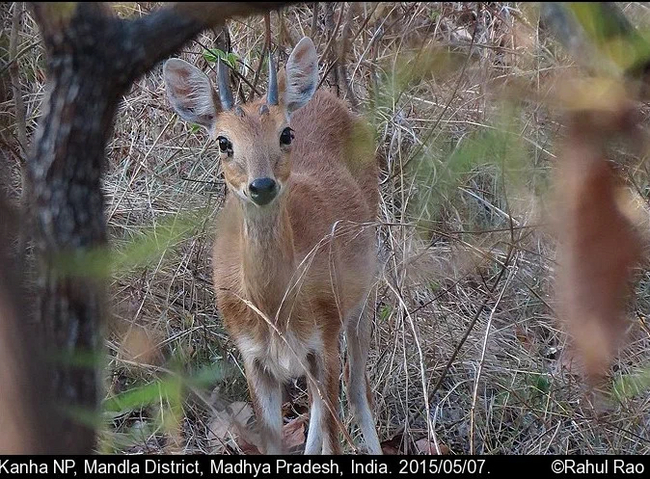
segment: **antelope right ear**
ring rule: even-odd
[[[163,74],[167,95],[174,110],[183,120],[201,125],[209,131],[213,129],[217,114],[221,108],[210,80],[200,69],[180,59],[175,58],[167,60],[163,67]]]
[[[282,101],[289,115],[306,104],[312,97],[316,89],[319,77],[318,64],[318,56],[314,45],[312,41],[309,37],[303,37],[298,43],[290,55],[286,65],[286,76],[280,81]]]

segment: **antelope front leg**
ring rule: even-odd
[[[369,314],[362,304],[351,318],[347,325],[347,333],[349,377],[347,386],[348,396],[353,413],[361,429],[368,452],[373,455],[381,455],[382,451],[371,409],[372,395],[367,377],[366,368],[371,336],[371,326]]]
[[[282,391],[280,382],[265,370],[258,360],[245,361],[245,369],[250,393],[259,427],[264,454],[276,455],[283,454],[284,450],[282,444]]]
[[[309,382],[309,388],[311,399],[309,428],[305,450],[305,454],[321,454],[328,455],[342,453],[339,440],[339,428],[337,423],[339,404],[339,378],[341,370],[338,346],[338,341],[328,346],[336,349],[331,350],[326,346],[324,351],[317,356],[313,354],[309,356],[310,373],[318,383],[318,387],[335,414],[333,416],[315,385]]]
[[[304,454],[309,455],[321,454],[323,443],[323,411],[325,406],[316,386],[308,379],[308,384],[310,411],[309,427],[307,437]],[[321,363],[321,359],[314,354],[309,354],[308,359],[309,372],[317,383],[319,388],[323,389],[323,367]]]

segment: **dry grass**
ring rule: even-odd
[[[574,368],[567,367],[566,339],[555,316],[553,294],[554,246],[546,215],[556,139],[562,132],[561,117],[547,102],[575,66],[539,27],[533,7],[514,3],[387,3],[361,3],[350,21],[349,4],[335,3],[331,19],[321,3],[313,37],[321,58],[321,75],[327,71],[337,50],[328,33],[339,24],[337,39],[346,31],[351,34],[346,68],[331,71],[347,72],[353,95],[376,128],[382,196],[378,235],[383,266],[371,299],[376,314],[370,368],[380,440],[402,437],[408,445],[430,433],[453,453],[564,454],[591,453],[649,454],[650,403],[647,390],[611,401],[608,412],[596,415]],[[211,221],[223,202],[224,186],[214,144],[174,115],[166,99],[160,66],[137,82],[124,99],[110,145],[105,186],[109,232],[116,248],[126,247],[142,234],[165,249],[137,267],[117,272],[112,281],[113,311],[107,344],[110,353],[106,371],[107,399],[157,378],[194,376],[205,367],[216,363],[218,378],[207,387],[192,385],[181,411],[161,394],[159,403],[106,415],[105,450],[204,452],[217,450],[209,440],[210,415],[230,402],[248,400],[238,352],[223,330],[211,288]],[[33,20],[25,13],[19,34],[19,63],[29,138],[33,134],[44,89],[44,59]],[[630,341],[618,358],[611,377],[616,381],[648,367],[649,335],[644,323],[650,295],[650,275],[643,269],[635,303],[630,307]],[[252,83],[264,44],[263,18],[229,23],[233,49],[242,62],[238,70]],[[282,62],[295,42],[312,31],[312,6],[298,6],[270,16],[274,41],[279,43]],[[12,166],[11,188],[17,198],[20,184],[11,94],[7,94],[0,109],[4,162]],[[646,197],[649,175],[641,157],[620,155],[621,164]],[[209,72],[202,46],[213,47],[214,35],[208,32],[186,47],[180,56]],[[3,89],[10,85],[6,72],[12,4],[2,4],[3,30],[0,45]],[[632,20],[645,26],[650,11],[640,3],[626,6]],[[122,15],[140,15],[154,5],[121,3],[114,5]],[[293,390],[296,405],[305,403],[300,383]],[[258,85],[264,91],[266,72],[263,68]],[[170,228],[177,220],[190,228]],[[241,91],[247,96],[251,89],[242,82]],[[333,84],[329,74],[323,85]]]

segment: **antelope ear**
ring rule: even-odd
[[[312,98],[317,86],[319,77],[318,66],[318,56],[314,45],[311,39],[307,37],[303,37],[293,50],[286,64],[286,77],[280,83],[282,101],[289,115],[306,104]]]
[[[183,120],[201,125],[209,131],[213,128],[217,114],[221,109],[214,90],[210,81],[206,74],[194,66],[180,59],[173,58],[166,61],[163,67],[163,74],[167,95],[174,110]]]

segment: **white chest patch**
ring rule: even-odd
[[[281,381],[286,381],[304,375],[309,366],[307,358],[310,353],[320,355],[322,344],[319,331],[315,331],[313,335],[306,341],[300,341],[290,332],[284,333],[282,338],[276,334],[257,342],[248,336],[238,337],[237,344],[243,357],[248,361],[257,360],[265,367],[267,371]]]

